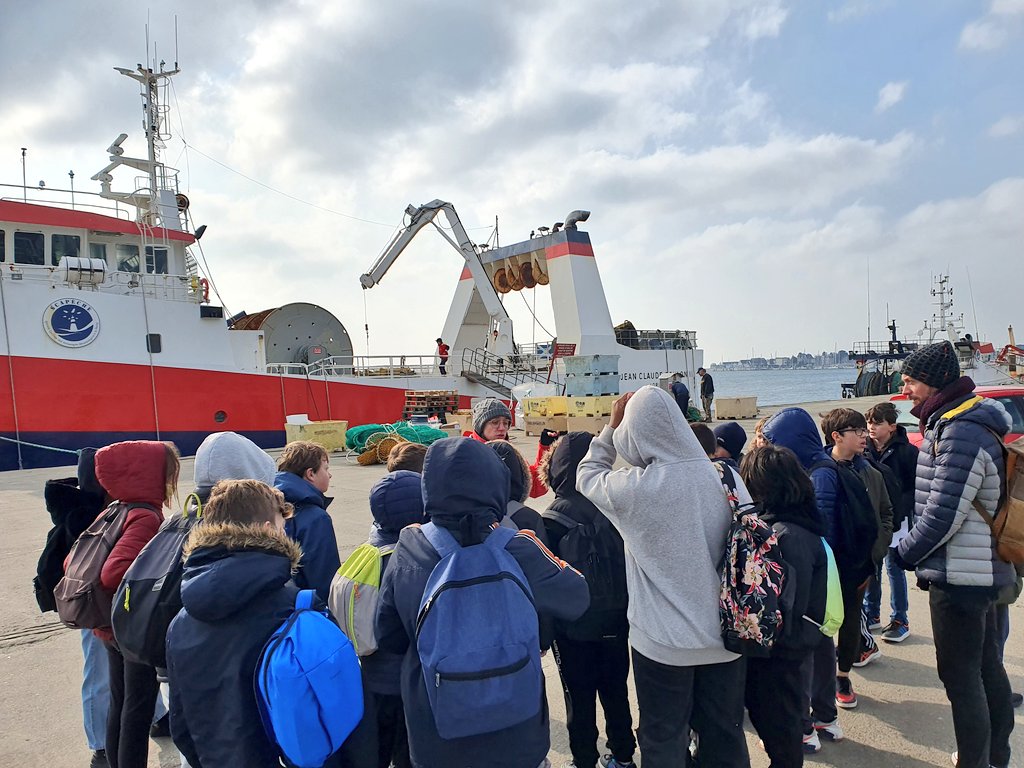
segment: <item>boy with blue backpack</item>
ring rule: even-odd
[[[375,631],[380,649],[403,655],[401,685],[412,764],[421,768],[453,765],[501,768],[535,768],[545,764],[550,744],[549,722],[539,650],[538,612],[569,622],[581,616],[590,603],[585,578],[556,557],[529,531],[515,531],[498,525],[508,502],[509,472],[493,450],[476,441],[452,438],[434,442],[427,451],[423,475],[423,501],[430,523],[403,529],[382,583]]]
[[[401,675],[402,655],[377,648],[374,626],[380,584],[402,530],[406,526],[425,522],[420,474],[409,470],[398,470],[387,474],[372,487],[369,498],[370,509],[374,519],[367,542],[355,550],[339,571],[332,584],[330,602],[332,612],[354,644],[361,661],[366,710],[360,729],[365,754],[374,756],[377,768],[409,768],[411,764],[401,693]]]
[[[248,480],[221,482],[213,491],[204,509],[204,523],[194,528],[184,548],[185,568],[181,586],[183,608],[168,628],[166,651],[170,684],[171,733],[175,744],[193,768],[277,768],[278,752],[264,731],[254,692],[253,677],[266,640],[292,612],[298,590],[290,578],[302,555],[301,547],[284,533],[285,516],[291,513],[280,493],[259,482]]]

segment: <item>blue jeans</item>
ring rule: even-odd
[[[890,587],[890,605],[891,609],[890,620],[898,621],[909,626],[908,615],[908,590],[905,572],[894,563],[892,555],[894,548],[890,549],[884,560]],[[865,606],[870,618],[880,617],[881,591],[881,563],[876,568],[876,575],[869,585],[865,597]]]
[[[101,640],[96,637],[91,630],[81,630],[82,646],[84,659],[82,693],[83,721],[89,750],[101,750],[105,748],[107,718],[110,702],[109,677],[107,651]]]

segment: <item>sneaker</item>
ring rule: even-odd
[[[819,752],[821,749],[820,739],[816,730],[812,729],[812,733],[803,735],[803,751],[807,754],[813,754]]]
[[[880,650],[877,646],[873,648],[863,651],[858,660],[853,662],[853,667],[863,667],[871,663],[882,655]]]
[[[165,738],[170,737],[169,718],[169,714],[164,714],[160,719],[153,723],[150,729],[150,736],[153,738]]]
[[[884,628],[879,617],[872,617],[867,622],[867,626],[869,630],[876,630]]]
[[[853,691],[852,682],[849,677],[841,677],[837,676],[836,680],[837,686],[836,699],[836,703],[838,707],[846,709],[851,709],[856,707],[858,703],[856,693]]]
[[[910,633],[908,625],[902,622],[893,619],[883,630],[881,635],[881,639],[890,643],[899,643],[906,639]]]
[[[814,721],[813,725],[816,732],[827,739],[836,742],[840,741],[844,739],[844,733],[837,718],[828,723],[819,721]]]
[[[107,758],[105,750],[95,750],[92,755],[90,764],[90,768],[109,768],[109,764]]]
[[[602,768],[635,768],[635,763],[631,761],[624,763],[616,760],[610,753],[599,758],[599,766]]]

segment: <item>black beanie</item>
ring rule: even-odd
[[[911,353],[904,359],[900,373],[917,380],[929,386],[941,389],[958,380],[961,375],[959,363],[954,347],[949,341],[944,341],[925,346]]]

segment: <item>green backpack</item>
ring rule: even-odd
[[[823,620],[819,626],[820,632],[829,637],[834,637],[843,623],[845,616],[842,592],[839,579],[839,574],[834,555],[826,540],[822,537],[821,541],[824,547],[827,559],[827,584],[826,601]]]
[[[365,543],[355,549],[338,570],[331,584],[328,602],[329,609],[352,644],[358,657],[374,654],[378,646],[374,627],[383,568],[383,558],[394,551],[394,545],[379,547]]]

